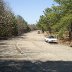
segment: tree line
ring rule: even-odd
[[[55,6],[57,5],[54,5],[50,8],[46,8],[43,12],[44,14],[40,16],[40,18],[38,22],[37,23],[37,27],[43,31],[44,32],[45,31],[49,31],[50,35],[52,33],[57,33],[59,37],[63,37],[63,35],[66,31],[67,33],[68,31],[69,39],[72,40],[72,0],[54,0],[54,2],[55,2],[59,5]]]
[[[6,38],[19,35],[25,32],[31,31],[30,30],[30,29],[27,22],[19,15],[16,16],[11,10],[9,7],[10,6],[6,6],[8,5],[3,1],[5,0],[0,0],[0,39],[5,38]]]

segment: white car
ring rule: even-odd
[[[50,37],[46,37],[45,40],[46,42],[51,43],[58,43],[58,39],[53,36],[48,36]]]

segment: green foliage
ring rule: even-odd
[[[53,5],[51,8],[46,8],[44,12],[43,10],[44,14],[44,15],[40,17],[40,18],[37,24],[37,27],[41,29],[48,30],[49,32],[53,32],[58,33],[58,34],[61,38],[65,32],[65,31],[69,31],[70,35],[71,35],[72,35],[71,33],[72,31],[72,0],[53,0],[60,5],[56,6]],[[70,36],[71,38],[72,36]]]
[[[40,29],[44,29],[46,32],[48,30],[51,34],[52,28],[52,26],[56,24],[59,20],[61,17],[60,11],[60,7],[58,6],[59,7],[53,6],[51,7],[53,8],[49,8],[45,9],[44,14],[45,15],[40,16],[40,19],[37,25]]]
[[[3,37],[3,38],[6,37],[17,36],[20,30],[21,32],[21,33],[29,31],[29,28],[27,22],[20,16],[17,17],[17,19],[13,12],[8,8],[10,7],[7,7],[6,2],[5,4],[4,0],[0,0],[0,38]]]
[[[65,13],[72,13],[72,0],[53,0],[56,2],[62,7],[62,11]]]
[[[26,21],[19,15],[16,17],[17,22],[18,32],[19,35],[25,32],[31,31],[30,30]]]
[[[37,28],[35,24],[30,24],[29,27],[31,31],[36,30],[37,30]]]

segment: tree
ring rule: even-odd
[[[59,36],[61,34],[62,35],[67,29],[69,32],[69,39],[72,40],[72,0],[53,0],[56,2],[60,5],[62,9],[61,10],[63,16],[61,18],[59,22],[59,24],[58,22],[55,26],[57,27],[54,29],[58,29],[59,27]]]
[[[18,32],[19,35],[25,32],[28,32],[29,30],[28,23],[19,15],[17,15],[16,18],[17,22]]]
[[[66,30],[67,31],[69,32],[69,37],[71,41],[72,37],[72,0],[53,0],[58,3],[58,6],[54,6],[54,5],[50,8],[46,8],[44,12],[43,10],[44,14],[44,15],[40,17],[39,21],[37,25],[39,28],[43,28],[45,31],[46,29],[50,32],[55,32],[56,33],[57,32],[60,38],[61,37],[62,37]]]
[[[0,0],[0,37],[4,37],[8,36],[8,31],[6,23],[7,25],[7,18],[5,17],[7,17],[5,13],[6,12],[5,7],[6,4],[5,4],[3,0]]]
[[[50,35],[51,33],[53,30],[52,31],[52,26],[56,24],[59,20],[61,16],[60,11],[60,7],[58,6],[59,7],[53,6],[51,7],[53,8],[46,8],[44,12],[43,10],[44,14],[44,15],[41,16],[39,21],[37,25],[38,26],[43,29],[47,31],[49,31]]]
[[[14,15],[10,9],[7,9],[10,7],[7,7],[6,3],[2,0],[0,0],[0,37],[4,37],[2,38],[7,37],[9,37],[13,35],[17,35],[17,27],[16,20]]]
[[[29,25],[28,25],[31,31],[36,30],[37,30],[37,28],[35,24],[31,24]]]
[[[14,36],[17,36],[19,32],[21,35],[21,33],[29,31],[29,28],[27,22],[20,16],[19,15],[16,17],[9,7],[10,6],[6,6],[8,5],[3,1],[5,0],[0,0],[0,38],[4,37],[3,38]]]

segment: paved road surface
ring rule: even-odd
[[[72,48],[70,47],[58,44],[51,44],[44,42],[44,38],[43,34],[37,34],[37,31],[34,31],[23,35],[16,38],[11,39],[13,40],[8,40],[0,41],[0,58],[2,59],[3,58],[16,59],[31,60],[39,60],[43,61],[52,60],[59,61],[57,60],[68,61],[72,61]]]
[[[70,47],[58,44],[51,44],[44,42],[44,38],[43,34],[37,34],[37,31],[33,31],[33,32],[28,33],[18,37],[14,38],[13,38],[10,40],[8,40],[0,41],[0,72],[72,72],[72,48],[70,48]]]

